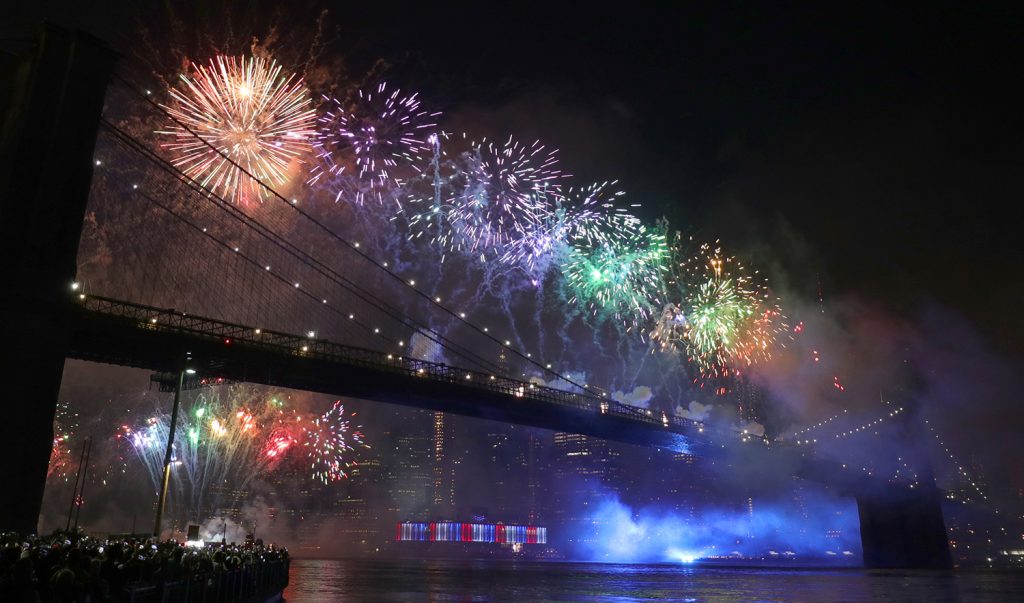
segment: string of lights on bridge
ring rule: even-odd
[[[815,424],[804,428],[791,434],[791,437],[798,437],[827,425],[840,418],[845,416],[848,412],[848,410],[844,408],[841,412],[834,415]]]
[[[961,463],[957,460],[941,438],[930,422],[926,418],[925,422],[931,434],[956,468],[958,473],[972,486],[983,500],[988,501],[987,497],[982,491],[974,479],[970,476]]]
[[[860,433],[866,431],[883,423],[888,419],[896,417],[904,411],[904,407],[897,407],[896,409],[888,413],[888,415],[884,415],[875,419],[856,428],[843,432],[838,433],[834,435],[834,439],[839,439]]]
[[[885,415],[880,416],[858,427],[839,432],[833,435],[833,439],[840,439],[864,432],[883,423],[887,420],[896,417],[906,410],[902,406],[897,408]],[[823,427],[848,413],[846,408],[842,412],[818,423],[793,434],[795,436],[806,434],[813,430]],[[817,438],[806,438],[805,440],[797,439],[795,444],[804,445],[817,443]],[[890,402],[884,402],[888,405]]]
[[[930,422],[926,418],[924,421],[931,434],[957,470],[958,474],[966,480],[982,499],[987,502],[989,498],[953,454]],[[905,411],[905,407],[897,407],[886,415],[881,416],[858,427],[835,434],[833,439],[839,439],[866,432],[892,418],[896,417]],[[911,481],[909,487],[913,488],[920,483],[918,473],[908,465],[907,461],[901,457],[896,457],[901,466],[893,475],[894,479],[900,479],[900,473],[905,471],[911,475]],[[826,425],[848,413],[845,408],[842,412],[794,434],[801,435]],[[809,444],[816,443],[818,439],[812,439],[797,440],[797,444]],[[862,472],[873,476],[873,471],[867,467],[861,467]],[[848,464],[842,464],[843,469],[848,468]],[[964,500],[962,504],[967,504],[968,500]]]
[[[977,483],[964,468],[962,464],[958,461],[949,449],[929,420],[925,419],[924,421],[933,437],[948,457],[952,464],[956,467],[957,471],[974,489],[984,502],[990,503],[989,499]],[[1000,507],[992,506],[993,510],[996,515],[1002,515]],[[960,502],[965,505],[969,502],[974,502],[970,499],[965,499]],[[1007,530],[1005,526],[999,529],[1005,534]],[[950,500],[955,500],[951,495]]]

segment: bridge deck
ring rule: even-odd
[[[541,428],[582,434],[625,443],[670,449],[768,469],[772,464],[789,474],[832,485],[848,495],[893,487],[884,480],[849,470],[835,460],[818,456],[812,447],[791,447],[679,417],[669,416],[584,393],[569,392],[506,377],[296,335],[266,330],[103,297],[79,295],[73,305],[69,357],[175,373],[181,370],[187,353],[201,375],[395,404]]]
[[[192,364],[204,375],[384,402],[599,437],[617,441],[689,451],[714,444],[716,439],[736,440],[732,432],[717,433],[699,422],[649,411],[585,393],[568,392],[506,377],[300,336],[225,322],[103,297],[79,295],[74,305],[70,357],[161,371],[180,371],[187,353],[193,358]]]

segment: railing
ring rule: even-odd
[[[253,601],[262,601],[284,590],[288,583],[289,561],[267,561],[244,566],[235,570],[208,574],[200,574],[179,580],[167,581],[155,584],[136,583],[127,585],[122,601],[126,603],[229,603]]]
[[[389,353],[379,352],[318,339],[262,329],[191,315],[171,309],[163,309],[97,296],[77,294],[75,298],[78,304],[90,312],[131,320],[136,328],[185,334],[210,341],[218,341],[302,357],[337,362],[436,381],[469,386],[491,392],[624,418],[689,433],[695,430],[702,433],[709,427],[698,421],[632,406],[603,397],[561,390],[507,377],[473,371]],[[756,437],[729,432],[730,436]]]

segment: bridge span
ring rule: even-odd
[[[577,433],[621,442],[705,454],[741,439],[735,432],[715,430],[697,421],[656,413],[590,394],[565,391],[530,382],[309,337],[278,332],[102,297],[74,294],[68,357],[159,371],[177,373],[188,364],[197,374],[401,405],[529,426]],[[748,437],[752,441],[764,443],[763,439]]]

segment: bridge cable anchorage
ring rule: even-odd
[[[427,326],[406,315],[392,305],[332,269],[315,258],[303,252],[259,222],[247,216],[237,208],[183,174],[160,157],[154,154],[138,141],[105,119],[101,124],[110,130],[121,143],[138,152],[175,178],[178,182],[196,191],[199,196],[247,227],[247,232],[252,230],[295,259],[316,271],[378,311],[382,311],[391,318],[460,356],[487,372],[501,372],[500,368]],[[148,195],[143,194],[144,198],[186,224],[194,230],[216,242],[223,248],[232,250],[235,255],[246,260],[251,265],[258,268],[262,265],[241,250],[216,237],[206,228],[201,227]],[[298,287],[292,287],[312,301],[321,299]],[[328,306],[329,310],[339,315],[346,314],[351,320],[354,313],[345,313],[338,308]],[[286,284],[292,284],[274,272],[272,277]],[[384,338],[391,343],[403,343],[391,338]],[[261,273],[271,273],[268,264]],[[370,330],[369,324],[356,321]]]
[[[336,233],[320,221],[287,199],[270,186],[255,176],[185,124],[172,115],[163,107],[148,95],[144,94],[144,90],[115,71],[115,79],[182,129],[190,134],[245,175],[249,177],[272,196],[303,217],[333,239],[343,244],[363,259],[431,304],[437,307],[452,318],[461,322],[471,329],[500,346],[502,341],[463,318],[456,312],[438,302],[431,296],[409,285],[407,281],[385,265],[376,261],[351,242]],[[594,391],[585,384],[580,384],[549,368],[520,351],[510,347],[504,346],[523,361],[533,366],[543,374],[555,377],[594,396],[601,397],[599,392]]]

